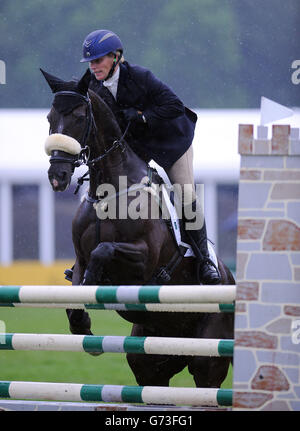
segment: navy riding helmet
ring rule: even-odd
[[[119,51],[123,52],[123,48],[122,43],[118,36],[110,30],[103,30],[94,31],[87,35],[83,43],[83,57],[79,62],[88,62],[104,56],[109,53]]]

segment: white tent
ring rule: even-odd
[[[260,119],[260,110],[234,110],[230,109],[222,110],[210,110],[196,110],[198,118],[194,141],[194,156],[196,172],[205,172],[205,176],[214,177],[222,177],[223,172],[231,171],[237,173],[239,166],[238,143],[238,124],[250,124],[259,125]],[[46,117],[48,110],[34,109],[0,109],[0,178],[3,178],[4,173],[17,178],[19,170],[33,172],[38,170],[44,174],[48,167],[48,158],[44,151],[43,145],[48,133],[48,123]],[[300,127],[300,110],[295,108],[293,117],[277,121],[276,124],[289,124],[293,127]]]
[[[54,228],[54,214],[53,193],[48,181],[47,172],[49,165],[48,157],[44,151],[44,141],[48,134],[47,110],[35,109],[0,109],[0,261],[6,265],[12,261],[12,219],[11,215],[12,207],[12,200],[11,185],[15,184],[34,183],[39,184],[41,189],[39,206],[40,210],[40,260],[45,263],[51,263],[54,258],[53,232]],[[260,124],[260,110],[217,110],[196,110],[198,119],[193,146],[194,150],[194,167],[196,181],[205,182],[205,211],[210,237],[213,241],[217,241],[216,226],[216,184],[221,183],[237,183],[239,174],[238,129],[238,124]],[[289,124],[293,127],[300,127],[300,110],[295,108],[293,117],[277,121],[276,124]],[[76,169],[78,176],[85,168]],[[269,125],[269,136],[271,131]]]

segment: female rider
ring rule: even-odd
[[[218,270],[209,258],[209,254],[207,246],[207,236],[203,208],[195,191],[193,169],[193,150],[192,145],[197,115],[186,107],[170,88],[153,75],[151,71],[139,66],[129,64],[123,57],[123,46],[118,36],[110,30],[96,30],[86,36],[83,45],[83,57],[80,62],[89,62],[92,77],[90,87],[94,91],[108,104],[114,113],[123,133],[130,121],[130,127],[125,139],[133,150],[144,160],[148,162],[152,159],[164,168],[172,184],[180,184],[184,190],[183,209],[183,226],[192,246],[200,268],[200,279],[205,284],[220,284],[220,275]],[[191,213],[195,217],[191,221]]]

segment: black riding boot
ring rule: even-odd
[[[194,253],[200,265],[200,272],[199,277],[203,284],[212,285],[219,284],[221,283],[221,279],[219,271],[209,257],[209,253],[207,245],[207,236],[205,219],[203,225],[201,229],[197,229],[193,230],[185,228],[185,225],[187,221],[191,223],[191,220],[186,220],[184,216],[184,228],[186,233],[189,239]],[[192,207],[195,211],[196,202],[193,202]]]

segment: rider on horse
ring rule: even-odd
[[[195,202],[199,199],[195,191],[193,169],[193,152],[192,145],[197,115],[186,107],[170,88],[159,80],[148,70],[142,67],[129,64],[123,57],[123,47],[118,35],[108,30],[96,30],[86,37],[83,44],[83,57],[80,62],[89,62],[93,74],[90,86],[110,107],[115,115],[122,131],[128,130],[126,134],[126,140],[133,150],[144,160],[148,162],[152,159],[165,169],[172,184],[180,184],[184,190],[183,211],[183,226],[191,244],[196,257],[200,264],[200,277],[204,284],[220,284],[220,273],[209,258],[206,228],[204,217],[203,207]],[[187,218],[187,214],[196,214],[193,220]],[[200,225],[192,222],[196,220],[200,220]],[[130,122],[129,130],[127,127]]]

